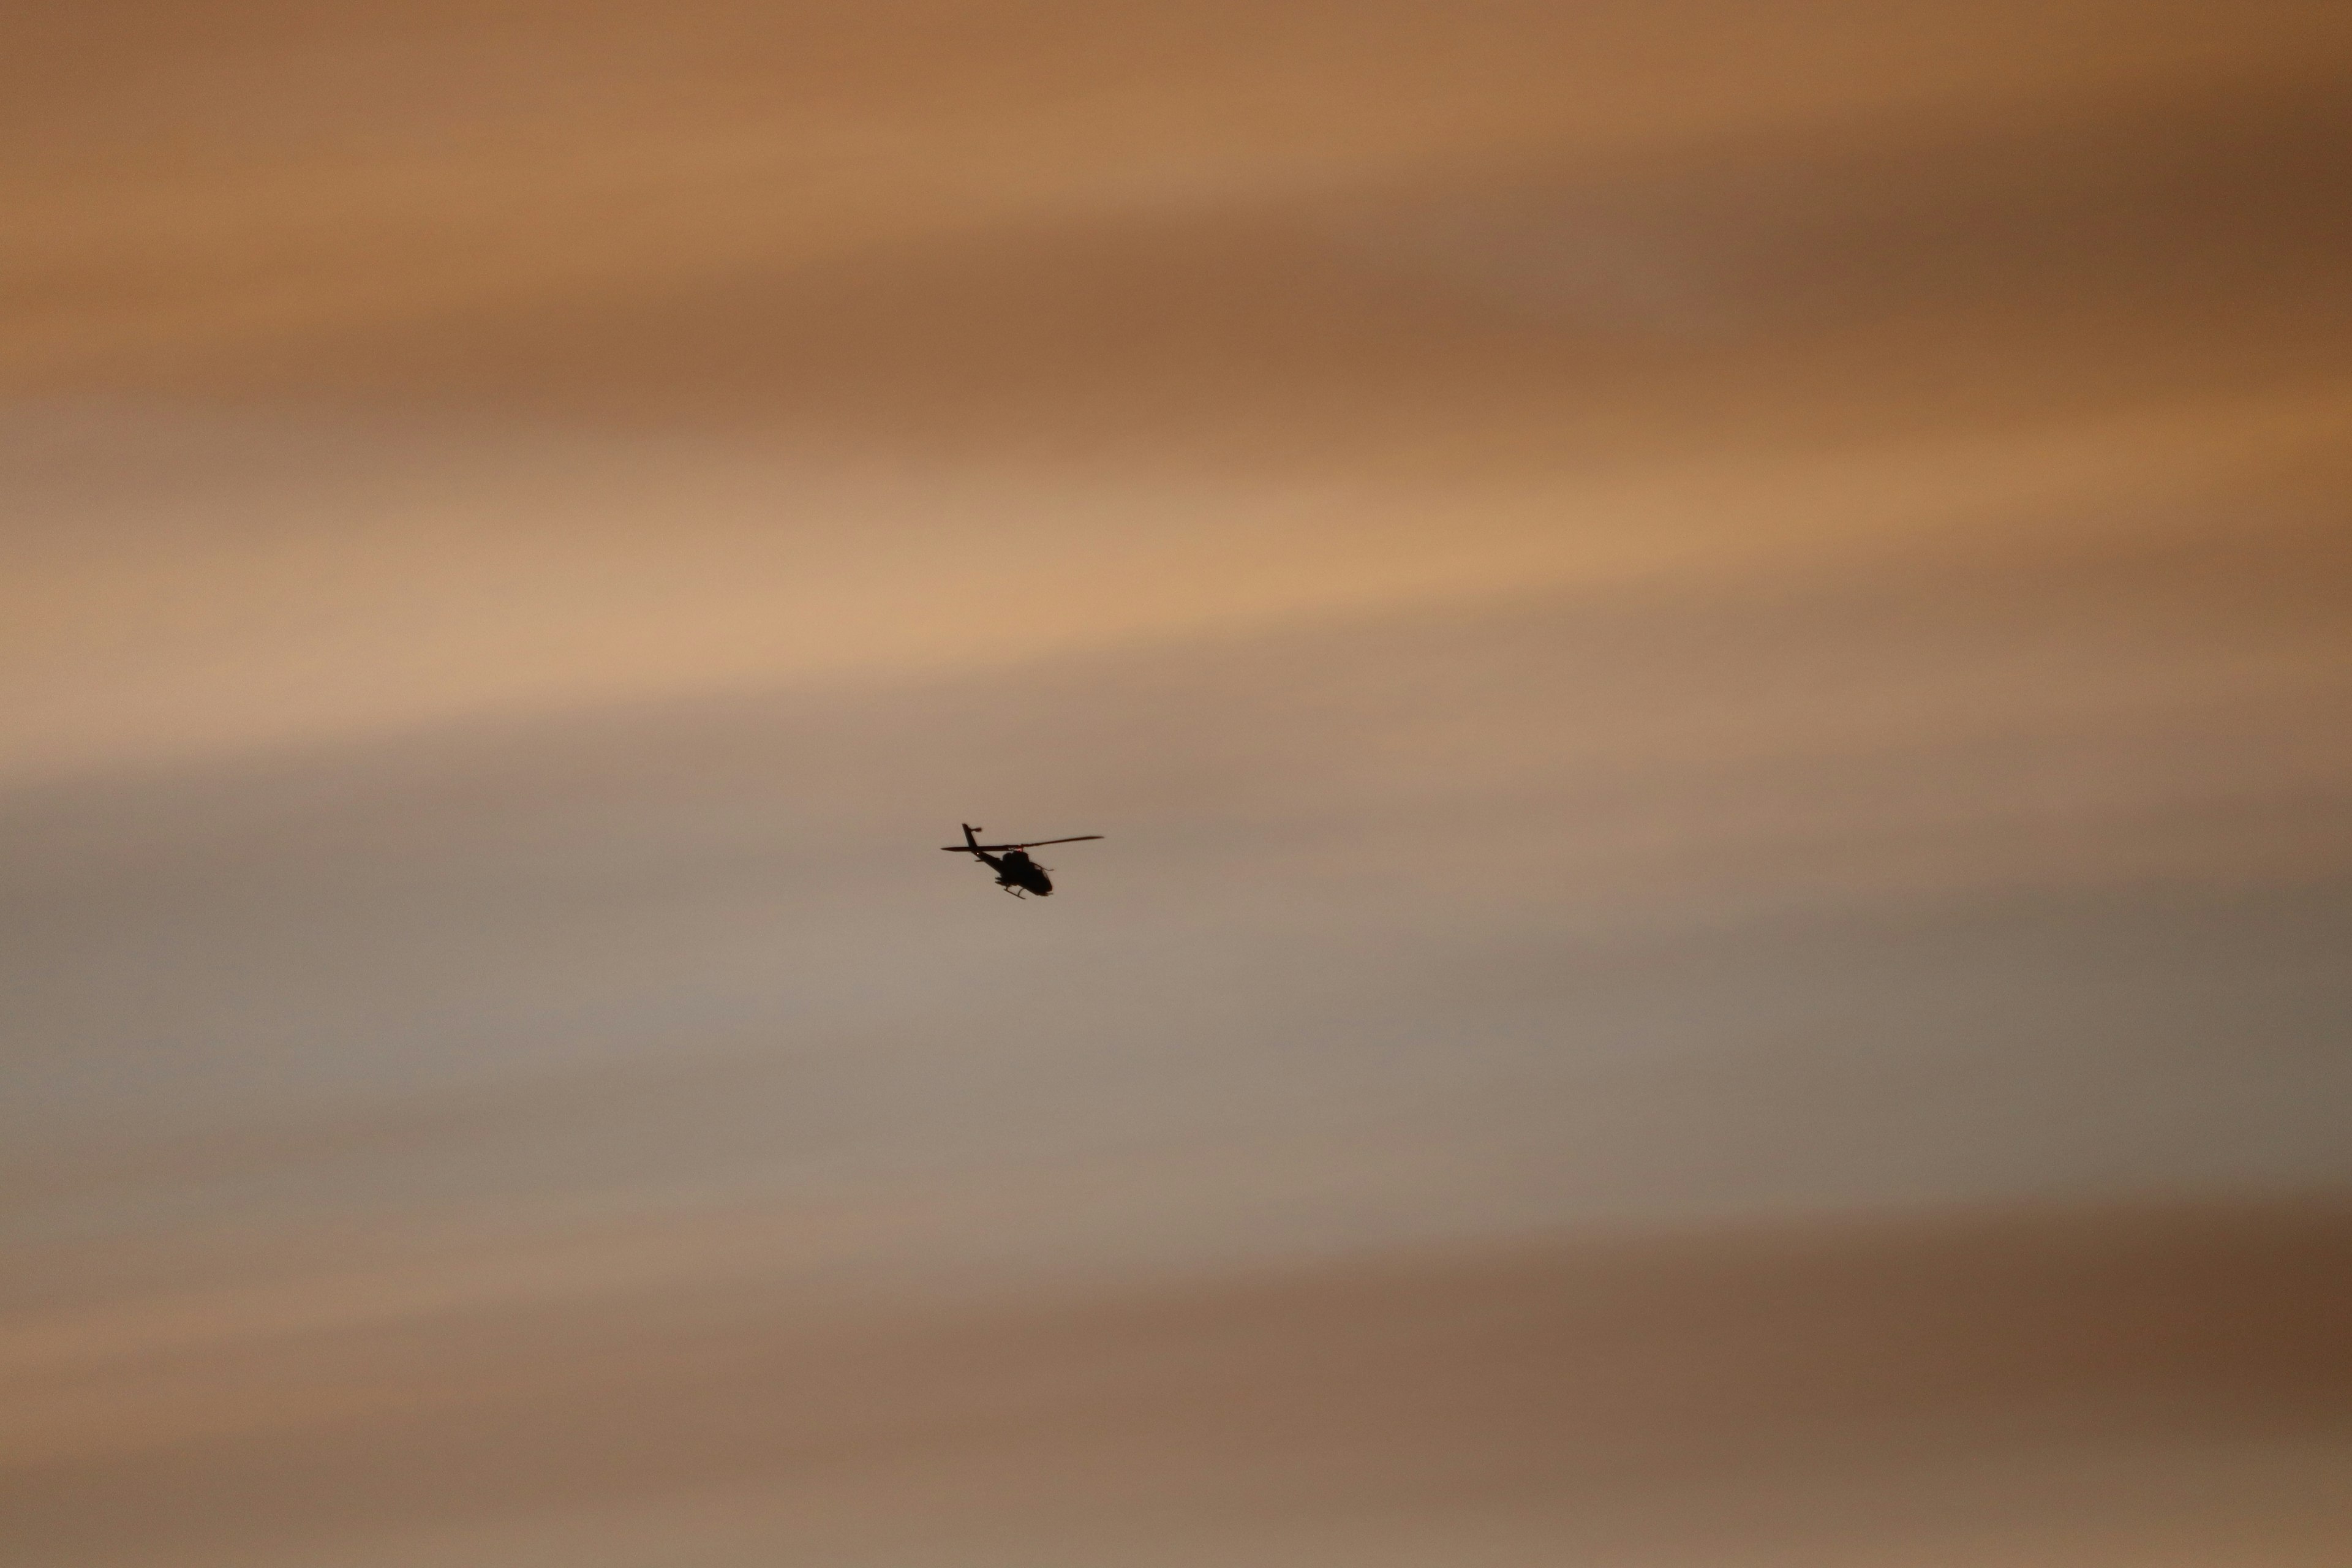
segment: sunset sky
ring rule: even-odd
[[[726,1568],[756,1565],[1788,1568],[2341,1568],[2352,1504],[2352,11],[2338,4],[1403,1],[371,5],[128,0],[0,21],[0,1562],[11,1568]],[[1007,837],[1107,836],[1045,852],[1062,890],[1023,905],[938,849],[968,820]]]

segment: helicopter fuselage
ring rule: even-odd
[[[1045,868],[1039,865],[1024,850],[1013,849],[1000,856],[982,853],[980,857],[996,870],[998,884],[1010,889],[1019,889],[1036,896],[1049,896],[1053,890],[1053,885]]]

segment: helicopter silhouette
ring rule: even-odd
[[[946,852],[970,853],[997,871],[996,884],[1015,897],[1051,895],[1054,887],[1045,867],[1038,865],[1025,851],[1044,845],[1101,839],[1102,835],[1087,835],[1057,839],[1011,844],[983,845],[977,841],[978,827],[963,823],[965,845],[940,847]]]

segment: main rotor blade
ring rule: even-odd
[[[1018,843],[980,845],[964,845],[940,847],[943,851],[955,852],[995,851],[1040,847],[1046,845],[1101,839],[1103,835],[1086,835],[1044,841],[1025,841]]]

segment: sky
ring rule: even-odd
[[[2335,4],[1204,4],[125,5],[0,21],[0,1563],[15,1565],[1176,1564],[2335,1564],[2346,1535],[2352,1277],[2352,18]],[[993,837],[1106,836],[1045,852],[1060,890],[1019,903],[939,848],[975,819]]]

